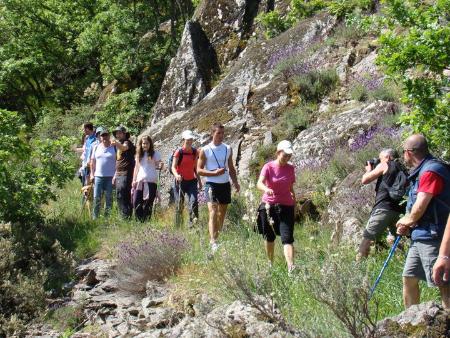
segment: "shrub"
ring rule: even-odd
[[[138,88],[133,90],[116,95],[111,96],[106,102],[100,111],[96,115],[96,124],[112,129],[119,125],[125,125],[132,134],[138,134],[145,126],[150,115],[149,113],[150,109],[145,109],[142,104],[142,89]]]
[[[326,8],[328,1],[322,0],[313,0],[309,1],[299,0],[292,0],[290,4],[291,11],[288,16],[292,22],[294,22],[302,18],[311,16],[318,11]]]
[[[57,139],[64,136],[71,137],[81,140],[82,131],[81,127],[84,122],[91,121],[94,117],[94,111],[92,106],[84,105],[77,106],[73,106],[70,110],[65,110],[57,108],[52,109],[48,108],[42,113],[42,117],[33,129],[37,138],[42,139]]]
[[[303,130],[308,128],[313,120],[313,114],[317,108],[315,104],[302,104],[297,107],[291,110],[289,110],[280,117],[280,119],[273,129],[273,132],[278,140],[287,139],[292,140]]]
[[[450,129],[449,108],[450,95],[446,89],[449,85],[449,78],[443,74],[450,64],[450,28],[448,24],[448,1],[431,1],[423,2],[418,5],[417,1],[404,1],[397,0],[386,2],[384,7],[385,17],[385,28],[379,39],[380,45],[377,58],[377,62],[383,66],[386,74],[400,82],[403,89],[403,101],[411,106],[411,109],[403,112],[401,119],[404,124],[411,126],[414,132],[421,132],[427,137],[431,146],[444,151],[443,156],[449,156],[448,150],[450,146]]]
[[[323,255],[319,252],[319,257],[314,258],[310,258],[302,268],[302,273],[297,276],[314,299],[328,307],[338,319],[342,322],[344,326],[351,335],[356,338],[361,337],[371,337],[375,329],[378,305],[377,303],[369,304],[369,283],[367,279],[367,267],[363,264],[355,262],[354,256],[350,254],[351,250],[341,250],[334,253]],[[317,255],[317,253],[311,252],[311,255]],[[316,264],[321,261],[324,263]]]
[[[71,138],[64,137],[58,140],[33,140],[26,132],[25,126],[22,125],[17,113],[0,109],[0,173],[0,221],[13,223],[13,233],[22,226],[26,229],[27,225],[42,221],[41,205],[55,198],[54,187],[61,187],[68,179],[72,177],[75,170],[72,154],[70,149],[74,142]]]
[[[275,150],[276,152],[276,146],[273,144],[272,144],[264,146],[260,146],[256,151],[254,156],[250,162],[249,166],[249,170],[251,175],[251,177],[255,178],[259,177],[260,172],[264,164],[268,162],[270,160],[274,158]]]
[[[24,329],[24,325],[28,323],[42,311],[44,307],[45,294],[43,286],[47,275],[36,265],[30,268],[31,272],[26,276],[17,269],[17,263],[21,260],[16,253],[15,243],[13,245],[13,239],[0,237],[0,336],[11,336],[14,334],[20,335],[20,332]]]
[[[143,231],[134,233],[126,240],[120,243],[117,248],[117,252],[118,264],[115,273],[119,281],[119,287],[126,291],[137,292],[144,292],[147,281],[151,280],[162,281],[173,274],[177,270],[181,263],[181,255],[187,248],[187,243],[185,239],[179,235],[165,231],[152,230],[147,228]]]
[[[350,91],[350,97],[354,100],[362,102],[368,100],[369,96],[369,94],[366,88],[361,84],[358,83],[353,86],[352,87]]]
[[[280,13],[276,10],[266,13],[262,13],[257,16],[256,21],[261,24],[265,31],[266,38],[272,38],[278,35],[283,32],[289,28],[289,22],[285,19],[281,17]]]
[[[66,306],[49,310],[46,314],[45,319],[61,332],[67,332],[69,333],[77,329],[85,320],[85,316],[82,304],[78,304],[74,306]]]
[[[399,102],[401,98],[401,90],[398,86],[393,83],[387,83],[372,91],[370,94],[374,99],[386,101],[391,102]]]
[[[344,18],[347,14],[352,13],[355,9],[370,10],[374,10],[376,1],[371,0],[334,0],[329,2],[329,10],[331,14],[335,15],[339,18]]]
[[[306,101],[311,102],[318,102],[336,86],[339,80],[336,71],[333,69],[329,69],[322,71],[318,71],[314,70],[303,75],[294,77],[292,81],[292,90],[298,92],[301,98]]]

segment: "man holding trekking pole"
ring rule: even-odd
[[[195,137],[191,130],[187,130],[182,133],[183,144],[182,147],[176,150],[173,155],[171,170],[175,178],[174,191],[176,202],[178,206],[182,205],[184,199],[184,195],[187,195],[189,207],[189,227],[194,226],[198,220],[198,189],[201,189],[202,185],[201,181],[197,175],[196,169],[198,157],[197,149],[192,146]],[[181,207],[175,212],[182,213]]]
[[[425,280],[430,287],[435,286],[432,276],[432,269],[436,260],[449,259],[439,256],[439,251],[443,237],[449,212],[450,200],[450,169],[448,165],[432,156],[429,152],[427,141],[423,135],[416,134],[407,138],[403,145],[403,154],[405,162],[412,169],[408,178],[411,184],[407,204],[407,214],[397,222],[397,233],[401,235],[411,235],[411,243],[406,260],[403,272],[403,297],[405,308],[420,302],[419,280]],[[439,285],[443,308],[450,309],[450,286],[448,281]]]

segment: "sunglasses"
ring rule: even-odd
[[[408,151],[414,152],[413,151],[416,149],[403,149],[403,154],[404,154]]]

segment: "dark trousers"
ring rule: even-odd
[[[122,175],[116,176],[116,187],[117,199],[118,207],[123,218],[130,218],[132,214],[133,207],[132,206],[131,196],[132,178],[132,174]]]
[[[181,183],[176,181],[174,185],[175,203],[181,203],[180,208],[181,213],[181,207],[184,202],[185,194],[187,195],[189,211],[189,219],[191,223],[195,217],[198,219],[198,188],[197,186],[198,182],[196,178],[192,180],[182,180]],[[181,194],[180,191],[180,187],[181,189]],[[180,201],[178,200],[180,197]]]
[[[136,190],[134,193],[134,204],[135,216],[139,221],[144,222],[151,217],[152,213],[153,205],[156,195],[157,187],[156,183],[143,183],[143,185],[147,184],[149,189],[149,198],[146,200],[143,199],[143,195],[144,189],[140,190]]]

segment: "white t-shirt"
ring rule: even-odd
[[[157,183],[156,161],[157,162],[161,160],[161,156],[159,152],[155,151],[153,157],[154,158],[149,158],[147,152],[144,152],[142,159],[140,161],[140,166],[138,171],[136,180],[137,182],[142,181]]]
[[[219,176],[206,176],[206,182],[219,183],[226,183],[230,181],[228,166],[228,160],[231,152],[231,148],[228,144],[222,143],[217,146],[212,143],[206,145],[203,149],[206,159],[205,169],[209,171],[214,171],[219,168],[225,168],[225,173]]]

